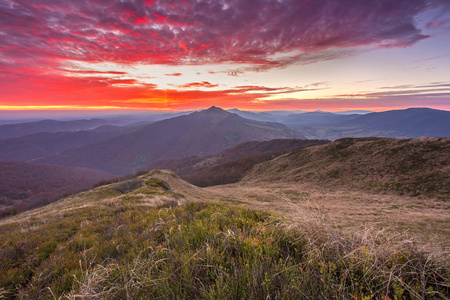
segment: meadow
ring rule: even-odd
[[[109,184],[67,198],[48,206],[5,219],[0,224],[0,295],[7,299],[80,299],[84,298],[105,299],[189,298],[210,299],[222,298],[235,299],[330,299],[427,299],[444,298],[449,295],[449,253],[425,251],[401,235],[376,229],[348,234],[334,230],[312,217],[294,221],[269,212],[216,201],[193,201],[180,194],[190,187],[170,172],[152,172],[126,181]]]

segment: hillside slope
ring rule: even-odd
[[[291,130],[281,124],[260,122],[245,119],[216,107],[212,107],[207,110],[161,121],[143,127],[135,132],[66,151],[60,154],[39,160],[39,162],[63,165],[86,167],[105,171],[115,174],[125,174],[143,167],[156,160],[172,158],[177,159],[197,155],[205,155],[217,153],[228,147],[244,142],[254,140],[268,140],[278,138],[304,138],[301,134]]]
[[[376,138],[365,138],[357,139],[345,138],[328,144],[303,149],[296,153],[285,155],[271,161],[257,165],[244,177],[243,181],[250,182],[271,182],[276,181],[310,183],[322,186],[357,189],[364,189],[376,192],[390,191],[401,194],[434,196],[448,200],[450,196],[450,139],[442,138],[398,139]]]
[[[239,181],[244,175],[253,165],[269,160],[286,153],[297,151],[301,148],[328,143],[328,141],[320,140],[277,139],[268,141],[256,141],[246,142],[227,149],[216,155],[211,155],[202,157],[198,156],[189,157],[178,160],[162,160],[156,161],[143,168],[147,170],[160,169],[167,169],[173,171],[183,179],[195,185],[203,187],[215,185],[233,183]]]
[[[75,192],[81,189],[91,188],[93,184],[112,177],[110,174],[83,168],[57,166],[31,163],[15,162],[0,162],[0,214],[13,211],[21,211],[46,204],[56,200],[66,194]]]
[[[410,244],[381,232],[370,235],[344,235],[326,228],[309,219],[293,224],[270,213],[216,202],[190,201],[183,193],[188,190],[201,193],[201,189],[191,186],[172,173],[156,171],[125,181],[99,187],[64,199],[44,207],[0,221],[0,297],[8,299],[24,298],[29,299],[217,299],[311,299],[428,298],[449,296],[448,279],[449,265],[445,255],[425,252]]]

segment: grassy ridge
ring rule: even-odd
[[[255,166],[251,171],[247,173],[243,180],[248,181],[271,182],[277,181],[286,182],[299,182],[335,188],[371,191],[377,193],[389,192],[401,195],[434,197],[448,202],[450,198],[450,138],[389,139],[385,138],[344,138],[325,145],[315,146],[302,149],[296,153],[285,155]]]
[[[27,224],[10,222],[0,226],[0,294],[7,298],[75,299],[83,297],[112,299],[185,298],[279,299],[306,298],[320,299],[333,298],[360,299],[381,298],[388,299],[433,298],[450,294],[448,258],[422,253],[409,244],[386,235],[344,236],[328,231],[313,221],[288,225],[285,221],[269,213],[215,203],[192,202],[179,206],[173,201],[158,207],[139,205],[143,195],[173,195],[166,183],[157,180],[141,178],[135,182],[121,183],[93,190],[97,205],[84,207],[56,216],[30,219]],[[116,197],[117,202],[101,202],[98,197]]]

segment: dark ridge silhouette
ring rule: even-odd
[[[85,168],[71,167],[19,162],[0,162],[0,216],[4,216],[9,213],[22,211],[51,203],[62,197],[80,190],[90,188],[97,182],[111,178],[111,174]]]
[[[92,130],[84,130],[72,132],[45,132],[4,140],[0,140],[0,161],[29,161],[55,154],[74,148],[93,143],[123,134],[128,131],[134,131],[129,127],[122,127],[106,125]]]
[[[243,143],[227,149],[216,155],[212,155],[203,157],[195,156],[177,160],[162,160],[154,162],[144,168],[145,170],[162,169],[167,169],[173,171],[188,182],[201,187],[232,183],[239,181],[244,175],[253,165],[269,160],[286,153],[297,151],[301,148],[328,143],[328,141],[320,140],[277,139],[263,142],[254,141]]]

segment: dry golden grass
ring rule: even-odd
[[[435,198],[445,201],[450,201],[450,138],[426,138],[402,140],[398,139],[376,138],[350,139],[348,138],[335,141],[325,145],[309,147],[296,153],[284,155],[265,163],[258,164],[243,178],[243,182],[255,183],[288,182],[293,184],[306,183],[320,188],[325,187],[338,190],[356,190],[387,194],[418,196],[425,196],[429,198]]]
[[[417,220],[433,216],[415,198],[321,189],[295,184],[261,184],[243,183],[203,189],[190,185],[169,171],[155,171],[127,181],[114,183],[72,196],[47,206],[0,221],[3,264],[9,268],[0,278],[10,291],[1,290],[9,298],[73,299],[143,299],[150,296],[157,298],[245,298],[252,299],[275,298],[348,299],[356,297],[366,299],[383,297],[425,299],[446,298],[449,293],[448,267],[450,263],[450,251],[444,247],[448,236],[447,227],[437,234],[436,245],[426,244],[422,231],[416,230]],[[405,203],[416,203],[407,210],[410,233],[405,235],[402,227],[389,224],[406,212],[395,207]],[[28,280],[23,278],[11,259],[15,254],[22,263],[20,267],[27,271]],[[38,257],[41,261],[31,270],[25,261]],[[242,204],[253,209],[240,209],[225,202]],[[284,219],[258,209],[275,211],[283,215]],[[437,201],[432,209],[445,211]],[[385,207],[380,216],[372,211]],[[19,284],[11,284],[8,278],[16,279]],[[448,214],[442,218],[448,225]],[[8,229],[13,234],[5,234]]]
[[[205,188],[215,198],[231,202],[240,203],[249,207],[270,210],[285,216],[294,221],[304,220],[305,213],[314,214],[323,224],[341,230],[363,230],[367,227],[400,232],[407,238],[412,238],[417,242],[429,247],[450,249],[450,203],[428,198],[421,198],[391,194],[385,195],[361,191],[337,190],[326,188],[320,188],[305,184],[281,183],[264,184],[254,183],[239,183],[235,184]]]
[[[253,208],[269,210],[284,216],[293,221],[304,221],[307,216],[315,215],[315,219],[337,230],[352,231],[360,231],[366,228],[375,228],[400,233],[427,247],[450,249],[450,203],[441,201],[434,198],[403,196],[392,194],[380,194],[361,191],[343,190],[327,188],[320,188],[309,184],[293,183],[263,183],[247,182],[203,188],[196,187],[184,181],[170,171],[154,171],[147,175],[140,176],[143,178],[152,177],[168,182],[171,188],[178,194],[177,201],[181,203],[188,201],[209,201],[214,200],[243,205]],[[43,207],[23,213],[13,217],[0,220],[0,225],[11,223],[22,223],[25,229],[29,219],[45,219],[49,216],[56,218],[62,217],[66,213],[90,207],[104,206],[118,206],[123,196],[114,194],[105,186],[98,189],[77,194]],[[150,207],[155,207],[174,199],[174,195],[141,195],[137,193],[133,195],[139,200],[139,205]]]

